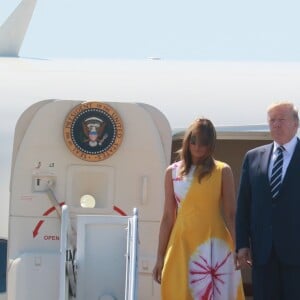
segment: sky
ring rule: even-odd
[[[287,0],[283,1],[257,0],[248,1],[238,0],[184,0],[153,0],[149,1],[141,0],[112,0],[108,1],[94,0],[38,0],[31,23],[20,52],[20,56],[27,57],[54,58],[118,58],[141,59],[149,57],[157,57],[168,60],[207,60],[288,61],[300,61],[300,42],[299,37],[300,20],[299,16],[300,2],[296,0]],[[15,7],[19,4],[21,0],[0,0],[0,25],[5,20]]]
[[[191,96],[198,105],[198,94],[194,92],[194,86],[203,91],[200,97],[207,101],[205,107],[214,106],[215,102],[208,100],[216,98],[217,93],[224,91],[221,99],[225,102],[236,98],[243,99],[248,105],[248,115],[256,116],[256,106],[249,107],[252,99],[267,101],[275,96],[292,98],[296,96],[300,105],[299,87],[300,45],[299,33],[300,23],[299,13],[300,9],[300,0],[254,0],[250,1],[238,0],[153,0],[149,1],[141,0],[37,0],[37,4],[19,55],[26,58],[62,58],[137,59],[144,60],[149,57],[159,57],[162,61],[183,60],[206,62],[219,61],[278,62],[292,63],[278,71],[263,65],[259,76],[252,75],[257,73],[255,65],[247,71],[236,69],[228,76],[228,68],[215,74],[213,70],[202,70],[201,85],[192,83],[192,79],[197,80],[198,68],[193,79],[192,73],[186,71],[187,77],[182,81],[180,76],[177,83],[182,89],[182,94]],[[48,93],[46,98],[43,93],[35,99],[26,99],[26,93],[21,93],[28,82],[23,77],[18,80],[18,88],[12,89],[5,82],[13,83],[16,78],[10,79],[4,65],[0,65],[0,73],[4,74],[0,82],[0,93],[21,94],[13,105],[8,101],[0,100],[0,124],[1,143],[7,147],[0,147],[0,191],[5,203],[1,205],[0,222],[8,213],[8,191],[14,126],[8,126],[8,122],[15,124],[19,115],[32,100],[55,98],[56,90],[46,84],[43,92]],[[129,100],[135,92],[137,99],[158,100],[165,95],[151,86],[151,90],[147,95],[141,94],[144,90],[140,85],[122,94],[127,85],[123,83],[122,90],[117,91]],[[0,0],[0,26],[21,1],[17,0]],[[156,86],[172,92],[172,83],[165,80],[164,74],[172,74],[171,69],[161,74],[163,81],[155,77]],[[226,115],[235,114],[234,110],[219,111],[211,108],[214,113],[224,114],[229,123],[233,120]],[[159,102],[160,107],[173,105],[172,97]],[[91,97],[94,86],[86,86],[84,97]],[[181,101],[177,106],[182,118],[185,102]],[[76,95],[64,95],[66,99],[76,99],[81,96],[76,91]],[[0,223],[0,238],[7,227],[3,230]],[[137,82],[129,82],[128,89]],[[56,84],[58,79],[51,77]],[[238,116],[243,122],[243,116]]]

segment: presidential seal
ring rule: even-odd
[[[98,102],[84,102],[73,109],[67,116],[64,123],[64,139],[69,150],[76,156],[81,159],[92,162],[104,160],[114,154],[120,146],[123,138],[123,126],[122,121],[118,113],[110,106],[104,103]]]

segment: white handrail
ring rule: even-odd
[[[62,207],[61,222],[60,245],[60,270],[59,291],[59,300],[66,300],[66,256],[67,246],[68,242],[67,241],[69,221],[69,214],[67,205],[63,205]]]
[[[72,226],[70,220],[69,209],[67,205],[63,205],[61,212],[61,223],[60,246],[60,267],[59,296],[59,300],[69,300],[69,294],[74,296],[76,291],[76,276],[73,263],[74,263],[74,255],[75,251],[74,238],[74,234]]]
[[[126,300],[137,300],[137,289],[138,283],[137,285],[138,271],[138,212],[137,208],[134,208],[133,213],[133,217],[128,219],[128,233],[127,260],[126,285],[126,289],[125,293],[126,297]]]

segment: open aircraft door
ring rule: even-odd
[[[130,300],[134,300],[138,299],[137,289],[138,285],[138,214],[135,208],[132,217],[123,216],[101,215],[77,215],[77,235],[72,227],[68,208],[65,204],[62,209],[62,217],[60,259],[60,291],[59,300],[64,300],[69,299],[70,295],[75,299],[88,299],[111,300],[119,299]],[[77,239],[77,245],[74,244],[75,238]]]
[[[152,278],[152,270],[155,263],[159,229],[164,200],[164,190],[163,186],[165,169],[170,162],[172,136],[170,126],[164,115],[154,107],[140,103],[135,103],[59,100],[45,100],[32,105],[21,116],[16,126],[13,152],[11,176],[8,250],[7,295],[10,300],[94,299],[98,300],[119,299],[160,299],[159,285],[155,284]]]

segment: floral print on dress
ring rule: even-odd
[[[197,248],[195,252],[192,256],[189,263],[189,285],[194,299],[201,300],[212,300],[235,299],[238,286],[230,286],[231,283],[236,283],[239,281],[233,281],[232,278],[235,272],[237,276],[239,275],[232,267],[234,263],[233,255],[228,246],[223,240],[216,238],[211,238]]]
[[[173,164],[172,169],[172,177],[174,189],[175,199],[176,199],[177,207],[181,207],[182,201],[186,196],[186,195],[189,190],[193,180],[193,174],[196,166],[192,166],[189,174],[183,177],[179,176],[179,171],[181,163],[182,162],[177,162]]]

